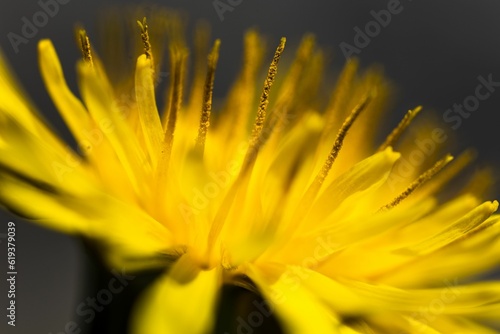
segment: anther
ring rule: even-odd
[[[452,156],[448,154],[443,158],[437,162],[429,169],[420,175],[415,181],[411,183],[409,187],[398,196],[392,201],[388,204],[382,207],[381,210],[385,210],[390,209],[396,206],[413,193],[417,189],[443,169],[447,164],[453,160]]]
[[[79,29],[78,32],[78,36],[83,58],[86,62],[92,65],[93,65],[91,46],[89,38],[85,30],[83,29]]]
[[[422,107],[418,106],[413,109],[408,111],[395,129],[391,132],[382,145],[378,148],[378,152],[384,151],[388,147],[394,145],[402,134],[410,124],[417,114],[421,111]]]
[[[205,144],[208,128],[210,124],[210,117],[212,106],[213,88],[216,68],[219,56],[220,40],[216,40],[213,47],[211,52],[208,58],[208,66],[204,89],[202,111],[200,120],[200,124],[198,132],[198,136],[196,142],[196,147],[202,152],[203,152]]]
[[[137,21],[138,26],[141,30],[141,37],[143,42],[144,48],[144,53],[148,59],[152,59],[151,45],[148,30],[148,26],[146,20],[144,16],[142,23],[141,21]]]

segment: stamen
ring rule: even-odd
[[[277,73],[278,64],[286,43],[286,38],[282,38],[279,45],[276,50],[273,59],[269,68],[267,76],[264,83],[264,87],[261,96],[258,109],[254,127],[252,131],[252,138],[251,140],[252,146],[257,144],[257,142],[263,128],[264,122],[265,120],[267,107],[269,103],[269,94]]]
[[[209,125],[210,125],[210,117],[212,106],[212,101],[215,73],[219,56],[220,41],[221,40],[217,39],[214,44],[211,52],[208,57],[208,66],[205,83],[204,90],[203,103],[201,116],[200,121],[200,126],[198,132],[198,136],[196,142],[196,146],[199,151],[203,153],[205,145],[206,137]]]
[[[213,251],[218,237],[223,227],[236,196],[241,189],[245,189],[248,185],[249,179],[247,171],[249,171],[258,153],[258,150],[261,144],[260,137],[265,119],[266,112],[270,90],[276,76],[278,64],[286,43],[286,38],[281,38],[280,43],[276,50],[272,61],[270,65],[266,79],[264,83],[264,88],[260,100],[257,116],[252,134],[252,138],[244,162],[243,166],[238,176],[239,180],[232,185],[225,197],[217,213],[210,230],[209,235],[209,252]]]
[[[398,196],[390,203],[382,207],[381,210],[387,210],[393,208],[406,198],[422,185],[429,180],[444,168],[447,164],[453,160],[452,156],[448,154],[448,155],[443,158],[437,162],[436,162],[434,166],[429,169],[422,174],[412,183],[410,185],[405,191]]]
[[[168,37],[170,41],[169,56],[170,54],[170,80],[167,101],[163,110],[161,119],[164,132],[164,136],[162,145],[161,156],[158,169],[162,180],[166,179],[172,149],[173,145],[174,135],[177,119],[177,115],[182,106],[183,92],[185,72],[185,66],[187,54],[186,44],[184,42],[184,35],[182,27],[178,17],[172,16],[168,22]]]
[[[310,186],[319,188],[322,184],[326,178],[342,147],[346,136],[350,128],[354,122],[360,114],[367,106],[372,99],[373,98],[372,93],[368,93],[359,104],[355,106],[349,115],[345,120],[338,132],[333,146],[321,170],[316,177],[314,183]]]
[[[295,58],[281,87],[269,121],[269,128],[273,130],[274,138],[274,142],[276,143],[281,135],[285,125],[289,120],[293,102],[298,99],[297,94],[297,89],[301,80],[306,80],[303,76],[304,69],[308,62],[312,61],[312,55],[314,48],[315,40],[312,35],[306,35],[303,39],[296,53]]]
[[[85,30],[83,29],[79,29],[78,32],[78,36],[83,58],[86,62],[93,66],[92,54],[91,50],[91,46],[89,38]]]
[[[148,26],[146,21],[146,17],[144,17],[142,23],[141,21],[137,21],[138,26],[141,30],[141,37],[143,42],[144,48],[144,53],[148,59],[152,59],[151,47],[149,35],[148,30]]]
[[[269,94],[277,73],[278,65],[281,56],[284,50],[286,42],[286,38],[282,37],[280,43],[276,50],[272,61],[269,67],[267,75],[264,83],[264,87],[261,95],[255,123],[253,128],[249,147],[245,158],[244,171],[252,162],[256,158],[259,148],[263,144],[261,136],[266,116],[266,112],[269,101]]]
[[[338,155],[342,147],[345,138],[351,126],[359,115],[367,106],[372,99],[374,93],[370,92],[363,99],[359,104],[355,106],[349,115],[345,120],[338,132],[333,146],[322,168],[306,191],[298,207],[295,217],[298,221],[302,221],[302,219],[312,204]]]
[[[164,141],[167,145],[167,149],[170,149],[172,144],[177,118],[177,113],[181,108],[183,93],[184,67],[185,67],[185,51],[177,48],[173,48],[170,53],[171,57],[171,71],[173,74],[171,79],[169,95],[169,100],[168,111],[163,121],[163,126],[165,129],[165,136]]]
[[[378,149],[377,152],[384,151],[388,147],[394,145],[402,134],[410,124],[417,114],[421,111],[422,107],[418,105],[417,107],[407,112],[404,117],[393,131],[389,135],[384,142]]]
[[[454,159],[453,163],[449,167],[430,182],[425,185],[425,194],[431,194],[435,193],[444,188],[444,184],[445,185],[452,180],[456,179],[457,175],[463,171],[474,160],[476,156],[476,152],[469,149],[462,153]],[[423,191],[419,192],[423,194]]]

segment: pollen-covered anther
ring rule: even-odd
[[[325,180],[343,145],[346,136],[349,130],[357,118],[363,110],[365,110],[372,98],[372,93],[366,95],[360,103],[356,105],[344,122],[339,130],[333,146],[320,172],[316,178],[315,183],[320,184]]]
[[[384,150],[388,147],[394,145],[402,134],[408,127],[412,121],[418,114],[422,109],[421,105],[417,107],[408,111],[400,122],[397,126],[387,137],[383,144],[379,147],[377,151],[380,152]]]
[[[93,65],[92,53],[91,48],[90,40],[85,30],[83,29],[79,29],[78,32],[79,45],[81,49],[83,58],[85,61],[91,65]]]
[[[335,161],[343,145],[346,136],[349,130],[357,118],[361,113],[369,104],[375,94],[375,91],[371,91],[363,97],[360,103],[355,106],[344,121],[337,134],[335,141],[329,154],[321,169],[316,176],[314,180],[310,185],[304,195],[301,203],[298,208],[299,216],[307,211],[313,202]]]
[[[269,103],[269,95],[278,70],[278,64],[285,47],[286,42],[286,38],[282,37],[274,54],[273,59],[269,67],[267,75],[265,80],[263,90],[259,102],[257,114],[251,136],[250,143],[245,160],[244,170],[253,162],[257,155],[258,150],[264,143],[266,139],[261,136],[266,117],[267,107]]]
[[[144,17],[142,22],[138,20],[137,23],[139,27],[141,30],[141,36],[144,48],[144,53],[148,59],[152,59],[152,56],[151,47],[149,35],[147,21],[146,23],[146,18]]]
[[[396,206],[414,192],[418,188],[438,173],[448,164],[453,160],[453,157],[449,154],[437,162],[429,169],[420,175],[415,181],[410,184],[411,185],[391,202],[380,209],[385,210],[390,209]]]
[[[196,147],[202,154],[204,149],[207,132],[210,124],[210,116],[212,108],[212,99],[215,74],[216,69],[219,56],[220,42],[218,38],[214,44],[211,52],[208,57],[208,66],[205,83],[203,97],[203,102],[199,128],[198,132],[198,136],[196,140]]]
[[[286,38],[282,37],[275,52],[267,73],[262,94],[261,95],[256,118],[249,145],[242,168],[238,177],[241,179],[251,170],[258,154],[260,147],[265,143],[261,136],[265,119],[267,106],[269,102],[269,94],[277,73],[279,61],[284,50],[286,42]],[[209,239],[213,245],[224,225],[229,209],[232,204],[234,199],[234,195],[238,189],[237,187],[237,183],[229,190],[224,201],[218,210],[217,217],[214,221],[209,233]]]

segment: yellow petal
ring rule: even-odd
[[[424,318],[426,314],[412,314],[411,316],[407,316],[396,313],[389,313],[385,315],[376,315],[371,317],[367,317],[367,322],[374,328],[379,329],[380,333],[412,333],[435,334],[448,334],[448,332],[441,332],[428,325],[428,321]],[[433,321],[436,316],[432,313]]]
[[[435,252],[418,258],[413,261],[381,278],[379,281],[391,285],[403,287],[415,287],[428,284],[434,284],[439,281],[444,277],[451,276],[461,278],[466,278],[486,272],[499,264],[500,242],[498,235],[500,235],[500,217],[496,214],[484,222],[486,228],[479,233],[475,233]]]
[[[0,117],[0,164],[17,173],[33,179],[42,181],[56,188],[75,194],[81,194],[86,192],[93,179],[82,160],[68,148],[62,151],[37,137],[14,119],[7,115],[3,118]]]
[[[39,186],[27,184],[24,180],[0,174],[0,199],[9,209],[36,222],[40,225],[66,233],[84,235],[93,240],[97,240],[110,251],[103,256],[109,256],[117,266],[129,266],[129,262],[144,258],[160,257],[173,246],[172,235],[164,226],[136,207],[122,202],[97,190],[88,189],[86,195],[77,197],[43,184]]]
[[[120,111],[114,102],[113,93],[107,83],[107,79],[101,77],[95,69],[85,62],[82,61],[78,63],[78,71],[80,78],[81,93],[89,111],[92,117],[97,124],[110,124],[109,131],[104,131],[119,159],[123,165],[132,184],[137,194],[145,195],[148,189],[145,184],[146,175],[151,175],[152,171],[151,163],[147,161],[145,154],[141,149],[134,133],[129,126],[121,116]]]
[[[68,87],[56,52],[50,40],[41,40],[38,45],[40,69],[41,73],[48,91],[59,112],[83,149],[85,149],[89,134],[95,129],[99,131],[85,108],[79,99],[72,93]]]
[[[182,333],[197,334],[210,333],[214,323],[215,311],[220,274],[216,268],[209,271],[201,271],[193,264],[186,254],[174,265],[170,272],[165,274],[152,286],[147,290],[135,308],[132,333],[141,334],[178,334]]]
[[[135,80],[135,91],[139,116],[142,128],[142,132],[144,135],[148,153],[152,161],[153,169],[157,165],[163,139],[163,131],[160,118],[156,104],[153,79],[152,62],[145,55],[141,55],[137,60]]]
[[[362,277],[373,279],[382,280],[407,265],[409,266],[421,256],[428,256],[445,247],[449,247],[491,226],[493,222],[486,220],[496,209],[498,205],[496,202],[485,202],[456,220],[440,232],[421,239],[413,240],[410,236],[405,239],[399,240],[397,230],[391,230],[385,235],[362,242],[349,248],[336,258],[336,266],[340,268],[350,277]],[[404,279],[400,276],[400,280],[408,282],[415,278],[409,274]],[[329,272],[335,272],[335,268],[330,268]],[[411,223],[418,225],[419,221]],[[404,269],[399,275],[404,275]],[[334,266],[333,262],[330,266]]]
[[[308,288],[313,293],[321,300],[335,310],[343,314],[358,314],[367,312],[366,308],[370,308],[372,306],[366,303],[366,301],[346,286],[335,280],[309,269],[296,267],[294,272],[302,272],[303,282],[304,286]]]
[[[498,207],[498,201],[494,201],[492,202],[486,202],[472,210],[457,221],[451,226],[439,233],[417,244],[397,250],[396,251],[397,253],[406,254],[428,254],[459,239],[476,232],[480,229],[482,224],[492,213],[496,211]]]
[[[421,325],[427,325],[442,333],[473,334],[498,334],[498,331],[480,324],[480,323],[462,317],[454,316],[439,316],[435,314],[437,312],[429,312],[425,314],[413,314],[415,320],[419,320]],[[419,330],[418,323],[414,330]]]
[[[312,293],[302,284],[300,276],[283,266],[278,267],[272,266],[263,267],[252,266],[249,276],[255,282],[265,298],[270,302],[270,308],[276,313],[287,334],[340,333],[340,322],[336,315],[330,310]]]
[[[39,60],[41,73],[48,91],[55,105],[74,136],[80,148],[89,162],[97,171],[101,177],[101,180],[113,190],[115,195],[133,199],[130,182],[128,181],[125,173],[106,137],[105,132],[112,131],[112,125],[110,121],[96,124],[80,100],[72,93],[67,85],[57,54],[50,40],[41,40],[38,46],[39,52]]]
[[[399,158],[401,154],[394,152],[390,147],[385,150],[375,154],[365,159],[353,166],[350,170],[334,179],[331,183],[318,198],[315,203],[310,212],[312,221],[322,218],[320,215],[324,215],[325,212],[331,212],[342,203],[343,200],[355,193],[363,190],[378,182],[387,178],[394,164]]]
[[[461,315],[484,319],[496,320],[500,310],[500,282],[487,282],[464,285],[460,285],[456,279],[443,279],[441,288],[427,289],[401,289],[379,284],[370,284],[352,280],[340,279],[339,281],[356,294],[365,300],[366,306],[371,305],[367,310],[374,314],[382,312],[392,311],[401,312],[418,312],[434,310],[439,310],[439,314],[448,315]]]
[[[93,215],[88,218],[90,229],[89,233],[90,237],[100,241],[110,248],[110,255],[116,260],[121,260],[120,266],[129,265],[129,262],[143,258],[160,257],[165,256],[171,248],[175,246],[172,233],[164,226],[140,208],[121,201],[104,193],[96,192],[94,196],[83,200],[83,208],[73,209],[82,212],[89,212]],[[141,266],[140,260],[135,266]]]
[[[378,202],[371,203],[371,207],[365,206],[373,201],[369,200],[361,202],[357,199],[356,200],[359,210],[349,205],[347,215],[342,214],[343,211],[336,211],[342,204],[352,196],[366,190],[372,193],[386,181],[393,166],[401,154],[394,152],[390,147],[385,150],[375,154],[357,163],[346,172],[335,178],[319,196],[301,222],[301,226],[298,226],[297,217],[302,217],[301,212],[292,207],[285,215],[284,220],[289,222],[294,231],[294,235],[299,236],[305,234],[315,234],[323,230],[327,227],[332,227],[340,223],[335,217],[336,214],[341,215],[343,220],[358,212],[365,214],[374,213],[379,209]],[[383,200],[382,196],[376,197],[378,201]]]
[[[34,220],[41,225],[62,232],[72,234],[85,233],[89,230],[87,217],[83,216],[80,211],[74,211],[74,209],[65,205],[64,200],[58,200],[55,194],[44,191],[8,176],[2,173],[0,176],[0,199],[2,204],[12,211],[20,215]]]
[[[37,138],[41,139],[60,153],[64,153],[66,148],[64,143],[56,136],[46,124],[41,116],[22,89],[9,69],[7,63],[3,54],[0,49],[0,121],[6,116],[16,120],[25,129]],[[0,137],[0,144],[2,140]]]
[[[476,197],[469,195],[463,195],[452,200],[437,207],[435,211],[418,220],[413,223],[408,222],[395,232],[386,240],[388,244],[390,240],[396,239],[398,243],[402,244],[421,241],[433,236],[451,226],[458,220],[470,212],[478,206],[480,202]]]
[[[40,120],[35,115],[35,108],[30,104],[28,99],[8,67],[5,57],[1,51],[0,53],[0,113],[7,113],[14,117],[30,131],[35,134],[39,134],[40,126]]]

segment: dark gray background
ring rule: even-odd
[[[500,3],[496,0],[461,1],[457,0],[402,0],[403,12],[392,17],[392,21],[359,55],[364,66],[376,62],[384,66],[387,74],[399,89],[394,110],[400,113],[418,104],[432,107],[439,116],[454,103],[461,103],[465,97],[474,93],[478,76],[491,74],[500,82]],[[212,23],[214,36],[222,39],[222,48],[216,84],[216,95],[223,95],[240,64],[241,38],[246,28],[255,27],[268,36],[270,42],[277,43],[280,36],[286,36],[292,44],[297,44],[304,32],[311,32],[317,35],[319,43],[333,51],[333,69],[338,69],[345,62],[338,45],[342,42],[353,43],[354,26],[362,27],[372,19],[369,11],[387,8],[388,1],[280,1],[244,0],[231,12],[226,12],[224,21],[220,21],[211,1],[178,0],[149,2],[183,9],[189,13],[192,22],[202,17]],[[75,307],[79,302],[81,281],[85,276],[81,264],[82,254],[78,243],[69,237],[39,228],[7,213],[0,211],[1,233],[6,232],[6,223],[10,220],[17,222],[18,302],[17,327],[7,333],[57,333],[63,330],[65,323],[74,317]],[[82,22],[91,32],[97,15],[105,4],[123,4],[119,1],[75,0],[60,6],[59,13],[50,20],[27,45],[21,45],[19,54],[15,53],[7,38],[9,32],[20,33],[23,15],[29,18],[40,9],[36,1],[1,0],[0,8],[0,44],[29,94],[41,109],[54,123],[57,128],[61,128],[61,123],[45,91],[38,71],[36,49],[37,39],[49,37],[53,40],[68,76],[73,80],[74,64],[79,55],[74,43],[73,29],[75,22]],[[475,146],[480,154],[480,161],[498,164],[500,160],[500,149],[497,145],[500,105],[500,90],[480,104],[480,108],[457,130],[461,146]],[[5,241],[1,245],[0,301],[3,309],[6,299],[5,278]],[[5,311],[1,311],[1,328],[5,328]],[[392,126],[398,117],[386,120]]]

